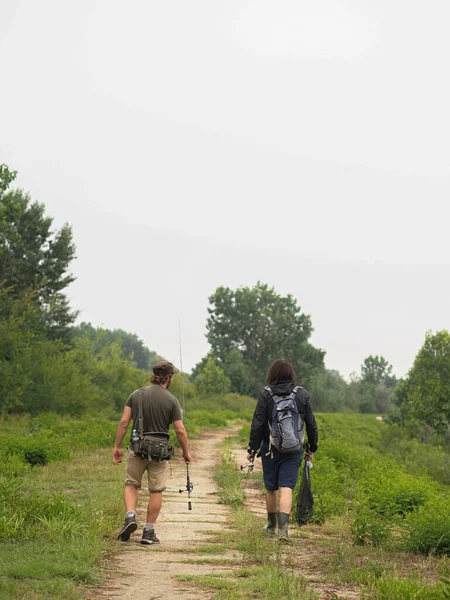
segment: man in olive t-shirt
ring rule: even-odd
[[[120,447],[122,441],[126,434],[130,421],[134,420],[132,429],[138,430],[138,394],[141,395],[145,434],[158,433],[168,435],[170,423],[173,423],[177,437],[182,449],[183,457],[188,464],[192,459],[189,452],[187,435],[182,420],[181,408],[178,401],[168,390],[173,376],[177,371],[171,362],[162,361],[153,366],[152,385],[133,392],[128,399],[117,431],[114,449],[114,462],[118,463],[122,461],[123,452]],[[166,487],[168,461],[159,462],[141,458],[130,451],[127,456],[126,467],[124,497],[126,512],[124,525],[118,535],[118,539],[122,541],[129,541],[130,535],[137,529],[136,512],[138,493],[144,471],[148,476],[148,488],[150,494],[147,511],[147,521],[140,543],[147,544],[160,543],[155,534],[154,526],[161,509],[162,501],[162,493]]]
[[[180,405],[178,401],[166,388],[156,384],[134,391],[129,397],[125,406],[132,408],[133,430],[138,430],[138,393],[142,398],[142,402],[144,425],[144,433],[156,432],[168,434],[170,424],[174,422],[182,419],[182,415]]]

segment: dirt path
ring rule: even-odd
[[[146,514],[147,492],[140,492],[138,507],[138,522],[140,526],[128,542],[122,544],[123,552],[117,554],[112,563],[112,575],[107,585],[92,592],[89,596],[94,600],[159,600],[209,600],[216,594],[178,582],[175,575],[203,575],[227,573],[239,566],[239,555],[231,553],[221,554],[217,563],[212,562],[201,564],[188,563],[185,559],[195,559],[199,556],[185,550],[212,543],[208,532],[226,529],[229,508],[218,503],[217,488],[213,479],[215,468],[220,458],[219,444],[225,437],[234,434],[234,429],[204,434],[193,443],[193,453],[195,460],[190,469],[191,478],[194,483],[192,498],[193,511],[188,510],[186,492],[178,493],[186,485],[186,467],[181,459],[172,461],[172,471],[163,500],[163,506],[156,528],[157,537],[162,541],[160,545],[144,546],[139,543]],[[327,575],[321,571],[317,557],[326,550],[320,542],[323,537],[319,527],[298,528],[293,525],[290,530],[299,573],[307,579],[311,588],[320,593],[320,600],[330,600],[334,598],[357,600],[360,596],[356,589],[327,582]],[[244,483],[248,509],[262,518],[261,525],[266,514],[265,504],[258,480],[249,478]],[[238,466],[245,458],[245,453],[236,447],[233,451]],[[219,564],[224,557],[233,558],[233,565]],[[261,470],[261,464],[258,459],[255,464],[255,473]]]
[[[122,544],[124,551],[116,556],[112,566],[116,572],[107,585],[94,593],[91,597],[111,600],[153,600],[160,599],[204,600],[212,598],[213,594],[188,587],[174,578],[175,574],[206,574],[228,572],[232,567],[210,564],[190,564],[182,561],[189,558],[196,558],[193,554],[185,552],[185,548],[210,544],[210,538],[206,532],[225,528],[229,508],[218,503],[217,488],[213,479],[215,467],[221,456],[216,446],[228,435],[235,433],[231,429],[205,434],[192,443],[192,451],[195,461],[190,468],[191,479],[194,483],[194,489],[192,493],[192,511],[187,510],[187,492],[179,493],[179,489],[186,486],[186,470],[184,461],[178,459],[171,461],[172,474],[168,479],[167,489],[163,496],[163,507],[155,529],[161,545],[142,546],[139,542],[146,519],[146,509],[148,494],[144,491],[140,491],[137,514],[139,527],[128,542]]]

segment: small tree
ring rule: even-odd
[[[397,384],[397,378],[392,374],[393,367],[384,357],[371,355],[366,358],[361,366],[361,375],[359,385],[360,411],[364,413],[381,413],[385,414],[390,410],[392,402],[393,391]]]
[[[197,377],[195,381],[197,389],[200,395],[204,396],[217,395],[222,395],[228,393],[230,389],[230,380],[225,374],[222,368],[216,363],[212,357],[209,357]]]
[[[396,398],[404,419],[412,417],[429,426],[439,433],[444,434],[448,432],[450,419],[450,334],[446,329],[433,334],[428,331],[424,344],[417,354],[414,363],[405,380],[399,387]]]

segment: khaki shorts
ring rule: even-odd
[[[125,479],[125,486],[133,486],[140,490],[143,473],[147,470],[148,482],[148,489],[150,493],[154,493],[163,492],[166,488],[166,484],[168,468],[168,461],[159,462],[137,457],[129,451],[126,462]]]

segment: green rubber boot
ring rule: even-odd
[[[288,532],[288,526],[289,514],[287,513],[279,512],[278,515],[278,531],[279,539],[283,541],[287,540],[289,539]]]
[[[277,520],[278,512],[274,512],[276,513],[268,513],[268,522],[263,528],[264,533],[268,535],[272,536],[276,534],[277,526]]]

